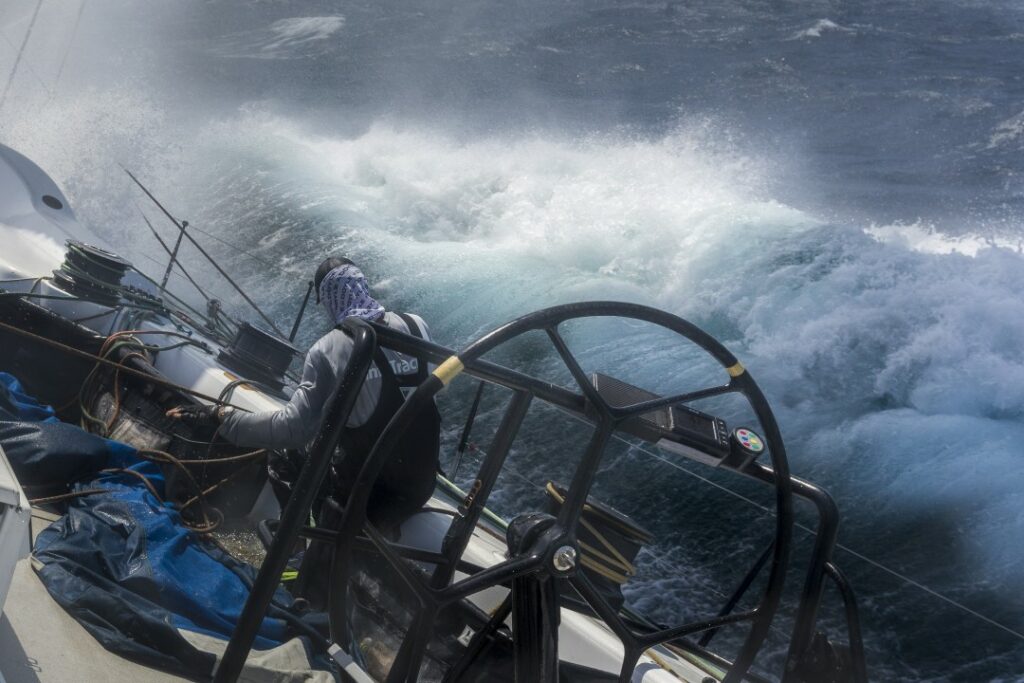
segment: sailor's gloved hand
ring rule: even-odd
[[[167,411],[166,416],[181,420],[191,425],[199,427],[216,427],[220,425],[222,417],[222,407],[215,405],[196,405],[179,406],[171,409]]]

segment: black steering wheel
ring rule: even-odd
[[[558,306],[525,315],[481,337],[439,365],[398,410],[368,456],[357,479],[340,524],[332,571],[330,608],[331,634],[334,642],[351,642],[339,587],[346,587],[352,571],[351,547],[361,531],[365,533],[415,596],[412,622],[387,679],[388,683],[416,681],[439,611],[488,587],[509,583],[531,578],[540,581],[552,578],[567,578],[592,610],[622,641],[625,653],[618,681],[628,683],[641,655],[651,647],[729,624],[749,622],[749,633],[722,681],[736,683],[744,678],[766,636],[779,604],[790,550],[793,522],[791,484],[785,449],[776,420],[760,388],[738,360],[714,338],[682,318],[651,307],[621,302],[584,302]],[[757,605],[748,611],[697,620],[652,632],[636,633],[576,566],[578,522],[606,446],[623,422],[662,407],[733,392],[746,398],[761,425],[771,461],[775,494],[775,531],[769,575]],[[587,449],[576,469],[557,516],[541,528],[510,531],[510,558],[454,582],[456,561],[463,552],[480,514],[472,508],[454,519],[445,543],[450,562],[437,568],[428,580],[366,521],[370,491],[401,436],[414,417],[464,369],[472,375],[486,353],[534,329],[545,332],[574,379],[580,394],[572,393],[594,426]],[[625,406],[611,406],[598,392],[559,333],[559,326],[567,321],[590,317],[618,317],[648,322],[669,329],[699,346],[721,365],[728,380],[725,384],[682,394],[652,399]],[[531,398],[529,389],[517,388],[512,400],[521,404],[506,414],[506,425],[517,430]],[[496,618],[504,620],[519,602],[512,600]],[[489,490],[478,494],[484,502]]]

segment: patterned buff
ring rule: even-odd
[[[385,310],[370,294],[366,278],[355,265],[347,264],[331,270],[324,278],[319,287],[320,300],[339,325],[345,318],[352,316],[371,321],[380,318]]]

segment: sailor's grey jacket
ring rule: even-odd
[[[323,412],[350,358],[353,342],[343,331],[334,329],[317,341],[309,350],[305,358],[300,383],[288,403],[282,410],[254,413],[234,411],[226,415],[219,434],[236,445],[276,449],[301,448],[309,444],[317,434],[323,417]],[[358,395],[348,422],[348,427],[357,427],[365,423],[373,413],[379,399],[381,390],[381,371],[373,364],[370,369],[365,382]],[[418,369],[417,359],[384,349],[384,353],[396,374],[410,374]],[[399,315],[387,311],[381,322],[399,331],[409,332],[408,327]],[[424,321],[418,316],[412,315],[424,338],[429,340],[429,331]]]

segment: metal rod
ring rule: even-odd
[[[160,244],[171,260],[165,273],[164,278],[160,286],[161,293],[165,292],[167,282],[171,271],[171,267],[176,259],[175,254],[181,240],[181,236],[179,233],[179,238],[174,251],[169,248],[145,214],[140,211],[140,214],[155,238]],[[207,302],[211,299],[190,275],[179,261],[178,265],[181,272],[185,277],[196,289],[199,293]]]
[[[485,458],[480,467],[471,500],[466,504],[461,516],[454,517],[442,542],[441,552],[447,557],[448,563],[437,567],[431,579],[432,588],[440,589],[448,585],[454,574],[456,560],[461,557],[467,547],[491,492],[503,467],[508,454],[531,404],[532,395],[525,391],[517,391],[512,398]]]
[[[733,664],[729,660],[718,654],[704,648],[686,638],[681,638],[671,644],[666,644],[665,647],[671,651],[680,650],[691,653],[705,660],[712,665],[726,670]],[[742,680],[754,683],[777,683],[777,680],[773,682],[761,675],[749,671],[744,674]]]
[[[587,415],[583,396],[558,385],[538,379],[485,360],[465,358],[465,374],[513,389],[524,389],[529,391],[537,398],[569,411],[588,421],[592,421]],[[398,331],[383,325],[373,324],[380,344],[397,352],[413,356],[419,359],[439,364],[455,354],[454,350]]]
[[[192,224],[191,229],[229,247],[275,271],[279,268],[279,264],[275,264],[265,259],[258,256],[234,243],[224,239],[210,232],[196,226]]]
[[[831,560],[837,537],[839,521],[838,509],[834,501],[826,491],[799,478],[790,476],[790,481],[793,494],[814,504],[817,510],[819,521],[810,563],[803,587],[788,652],[783,682],[791,679],[805,653],[812,643],[823,589],[827,563]],[[775,482],[776,474],[771,468],[759,463],[755,463],[744,470],[744,474],[751,474],[757,479],[770,483]]]
[[[774,546],[774,539],[765,549],[741,581],[732,595],[720,611],[717,616],[721,617],[727,615],[732,611],[742,598],[764,566],[770,556]],[[707,631],[698,642],[700,646],[705,647],[709,644],[719,629],[715,628]]]
[[[480,381],[465,424],[461,434],[459,443],[457,449],[457,460],[452,475],[453,480],[456,478],[468,444],[468,440],[472,429],[485,388],[485,382]]]
[[[336,388],[325,412],[323,424],[310,449],[310,456],[295,485],[280,521],[277,532],[258,573],[257,577],[223,657],[214,674],[214,683],[231,683],[239,677],[300,531],[309,514],[317,492],[328,471],[332,458],[370,365],[375,347],[375,336],[372,328],[359,319],[348,318],[341,328],[353,338],[352,353],[344,374]]]
[[[442,683],[458,683],[469,668],[485,650],[488,644],[498,632],[510,614],[512,609],[511,594],[508,594],[483,627],[474,634],[462,655],[446,673]]]
[[[187,303],[184,299],[172,293],[168,292],[166,297],[176,300],[179,306],[186,309],[201,319],[205,319],[206,315]],[[135,272],[148,282],[154,286],[158,286],[158,283],[151,277],[147,275],[142,271],[135,267]],[[239,323],[222,311],[222,313],[228,321],[237,327]]]
[[[558,525],[570,533],[574,540],[576,536],[576,528],[606,448],[615,428],[606,417],[594,430],[584,454],[578,464],[558,514]]]
[[[835,584],[843,600],[845,609],[848,629],[848,639],[850,651],[850,662],[853,683],[867,683],[866,659],[861,629],[859,611],[855,594],[846,577],[832,562],[825,564],[825,571],[827,575]]]
[[[177,256],[188,226],[188,221],[182,221],[179,227],[179,233],[176,239],[174,247],[169,254],[169,261],[161,281],[160,290],[162,294],[166,288],[167,283],[174,266],[177,261]]]
[[[758,609],[743,612],[730,614],[680,625],[675,627],[643,635],[640,639],[641,645],[647,648],[706,630],[740,622],[753,620],[758,614]]]
[[[560,614],[557,581],[544,571],[514,578],[511,586],[514,677],[515,683],[559,683],[558,633]]]
[[[288,339],[289,342],[294,342],[296,336],[298,331],[314,286],[314,282],[311,280],[308,284],[307,290],[304,297],[297,316],[290,332]]]
[[[569,580],[572,586],[621,641],[626,649],[627,653],[639,653],[640,645],[637,635],[625,623],[617,609],[611,606],[608,602],[593,585],[584,571],[578,571]]]
[[[438,602],[444,605],[448,605],[463,599],[486,588],[504,583],[524,574],[538,571],[543,561],[542,557],[534,555],[529,555],[502,562],[487,568],[476,574],[463,579],[442,590],[435,593]]]
[[[417,683],[422,661],[426,653],[427,646],[432,635],[436,616],[435,610],[429,609],[423,609],[414,619],[409,630],[409,634],[403,640],[386,679],[384,683]]]
[[[431,551],[395,543],[389,543],[388,547],[401,557],[417,562],[435,564],[445,564],[448,560],[444,555]],[[317,542],[333,544],[337,543],[338,532],[324,528],[307,526],[300,529],[299,536]],[[357,551],[380,552],[369,537],[359,536],[352,540],[352,548]],[[483,567],[460,559],[457,563],[458,571],[471,575],[482,571]]]
[[[188,222],[180,223],[128,169],[122,167],[129,176],[180,231],[179,240],[181,236],[186,237],[243,298],[273,330],[280,338],[284,339],[285,335],[274,323],[213,258],[191,235],[185,232],[185,226]]]
[[[545,331],[552,342],[557,352],[576,381],[580,389],[593,406],[603,418],[610,415],[610,407],[599,393],[589,377],[581,367],[565,341],[557,331],[556,326],[552,325],[546,328]]]

